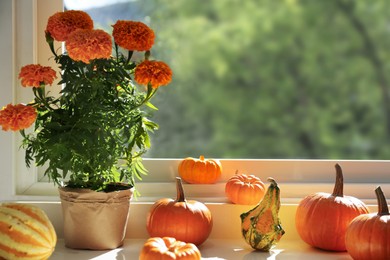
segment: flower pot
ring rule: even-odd
[[[62,187],[59,190],[61,200],[64,224],[64,238],[66,247],[76,249],[104,250],[117,248],[123,244],[128,219],[130,202],[133,192],[132,188],[117,191],[107,192],[98,192],[87,189],[77,189]]]

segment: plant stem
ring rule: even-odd
[[[343,175],[341,167],[339,164],[337,164],[335,165],[336,171],[336,179],[334,189],[332,195],[332,196],[343,197]]]
[[[54,49],[54,40],[50,34],[51,33],[45,32],[45,35],[46,41],[48,44],[51,51],[55,57],[58,57]]]
[[[157,91],[157,89],[154,89],[150,86],[148,86],[148,90],[147,95],[146,95],[144,100],[140,103],[133,107],[131,110],[134,110],[140,107],[146,103],[154,96]]]
[[[50,110],[54,110],[50,105],[47,100],[46,97],[45,86],[42,86],[38,88],[33,88],[33,92],[35,97],[36,97],[37,101],[43,105],[48,109]]]
[[[115,54],[116,60],[118,63],[119,57],[119,53],[118,46],[115,42],[114,46],[115,50]]]
[[[382,190],[380,186],[378,186],[375,190],[376,195],[378,203],[378,216],[390,215],[386,199]]]
[[[128,50],[130,51],[128,51],[128,55],[127,59],[126,64],[129,64],[132,56],[133,55],[133,51]]]
[[[177,197],[176,202],[186,202],[185,196],[184,194],[184,190],[182,184],[182,182],[180,177],[176,177],[176,183],[177,193]]]

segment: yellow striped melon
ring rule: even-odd
[[[31,259],[48,259],[54,250],[57,241],[57,237],[53,226],[46,214],[43,210],[36,206],[20,203],[4,203],[0,205],[0,259],[13,259],[18,260]]]

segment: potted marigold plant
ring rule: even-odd
[[[67,247],[93,249],[108,249],[120,246],[123,242],[129,209],[129,201],[131,197],[135,178],[147,172],[142,165],[141,156],[150,146],[149,132],[156,130],[159,126],[149,119],[145,107],[156,108],[149,102],[161,85],[166,85],[171,81],[172,73],[168,65],[163,62],[150,59],[150,51],[154,43],[155,36],[153,30],[143,23],[134,21],[117,21],[113,26],[112,36],[105,31],[93,28],[93,22],[89,15],[82,11],[71,10],[56,13],[49,18],[46,29],[46,39],[58,65],[59,70],[37,64],[32,64],[22,67],[19,76],[22,87],[31,87],[35,98],[30,104],[9,104],[0,111],[0,124],[4,130],[20,131],[23,137],[23,144],[27,166],[34,162],[37,166],[46,166],[45,175],[53,182],[58,185],[63,209],[65,243]],[[62,90],[59,97],[55,97],[48,94],[46,87],[52,84],[59,74]],[[54,41],[64,42],[66,51],[58,54],[54,48]],[[135,52],[145,52],[142,60],[134,61],[131,55]],[[83,223],[74,222],[73,213],[82,217]],[[114,207],[110,208],[103,202],[114,202]],[[99,227],[95,232],[91,226],[95,224]],[[119,212],[120,217],[112,215]],[[34,124],[33,129],[28,128]]]

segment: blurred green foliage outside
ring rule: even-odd
[[[156,32],[156,43],[152,50],[152,58],[167,61],[175,75],[170,86],[162,87],[153,104],[160,108],[152,117],[161,127],[152,137],[152,147],[146,157],[177,158],[203,155],[214,158],[359,159],[390,159],[390,11],[390,2],[382,0],[374,1],[334,0],[323,1],[301,0],[245,0],[206,1],[194,0],[142,0],[87,10],[96,22],[113,24],[117,19],[141,20],[151,26]]]

